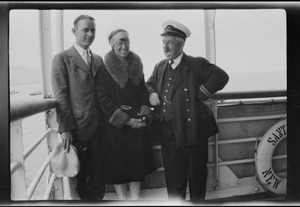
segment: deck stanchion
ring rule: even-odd
[[[205,32],[205,38],[206,58],[212,63],[216,63],[216,58],[215,39],[215,10],[204,10],[204,14]],[[216,185],[214,186],[218,186],[219,182],[219,177],[218,172],[219,174],[218,163],[218,158],[219,160],[218,151],[218,135],[215,135],[215,173]],[[217,108],[214,114],[215,114],[215,118],[217,119]],[[213,104],[217,105],[216,103]]]
[[[63,200],[64,198],[64,193],[63,178],[61,177],[56,177],[56,178],[53,182],[53,188],[52,195],[54,200]],[[58,134],[56,130],[53,130],[48,137],[47,141],[48,145],[48,152],[51,153],[52,149],[59,143],[59,139]],[[46,113],[47,124],[47,128],[57,128],[56,115],[56,110],[54,109],[50,110]],[[52,175],[52,172],[50,168],[49,169],[49,176]]]
[[[41,61],[42,65],[43,87],[43,97],[46,99],[52,97],[51,78],[51,74],[52,52],[52,34],[51,15],[51,11],[45,11],[41,10],[40,13],[40,33],[41,51],[42,57]],[[53,182],[53,188],[52,195],[54,200],[60,199],[64,198],[62,178],[56,178]],[[47,128],[57,128],[56,117],[56,110],[51,110],[46,112],[46,116]],[[48,151],[50,154],[52,150],[58,143],[58,137],[57,132],[54,132],[49,135],[47,139],[48,147]],[[60,17],[62,17],[62,13],[57,12],[58,23],[61,21]],[[48,182],[52,173],[49,167]]]
[[[22,120],[18,120],[18,121],[11,122],[10,127],[10,134],[11,132],[10,141],[10,146],[11,161],[17,161],[19,164],[12,175],[11,176],[11,199],[14,200],[28,200],[26,189],[25,168],[24,163],[23,150],[22,129]]]

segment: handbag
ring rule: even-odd
[[[126,105],[121,105],[121,107],[120,107],[122,111],[128,114],[130,118],[132,118],[141,119],[143,123],[144,121],[146,124],[146,126],[149,122],[149,120],[147,116],[145,115],[141,115],[130,106]]]

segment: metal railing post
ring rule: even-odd
[[[64,198],[64,193],[63,178],[59,177],[56,177],[53,183],[52,193],[51,194],[54,200],[63,200]],[[46,112],[46,116],[47,128],[57,128],[56,115],[56,111],[57,110],[53,109]],[[51,153],[53,148],[57,145],[59,141],[58,139],[59,139],[57,131],[53,131],[47,138],[48,150],[48,154]],[[49,165],[49,171],[48,182],[49,182],[52,172]]]
[[[215,136],[215,176],[216,182],[214,183],[216,183],[215,187],[218,187],[219,185],[219,150],[218,145],[219,147],[219,141],[218,139],[219,137],[217,133]],[[212,110],[214,114],[216,120],[218,120],[218,106],[217,101],[214,100],[212,106]]]
[[[204,14],[205,32],[205,43],[206,53],[206,57],[210,62],[215,64],[216,63],[216,59],[215,36],[215,14],[216,10],[204,10]]]
[[[205,39],[206,57],[210,62],[215,64],[216,62],[215,33],[215,14],[216,10],[204,10],[204,14],[205,32]],[[218,134],[214,136],[215,140],[215,172],[216,188],[219,184],[219,173],[218,158],[219,160],[218,151]],[[217,121],[217,102],[213,100],[212,108],[213,106],[213,111],[216,119]]]
[[[14,200],[28,200],[26,187],[25,170],[23,151],[22,129],[22,120],[18,120],[18,121],[11,122],[10,127],[10,145],[11,163],[13,162],[17,162],[18,166],[11,176],[11,199]]]
[[[40,37],[40,44],[42,73],[42,77],[43,81],[42,80],[43,86],[43,97],[46,98],[52,97],[51,82],[51,75],[52,55],[52,38],[51,17],[51,11],[49,10],[43,10],[39,11],[39,17]]]

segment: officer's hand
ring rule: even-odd
[[[150,94],[149,100],[151,104],[151,105],[155,106],[160,105],[160,102],[158,94],[155,92],[154,92]]]
[[[62,143],[64,147],[65,150],[66,148],[68,153],[70,149],[70,146],[73,142],[73,135],[71,131],[69,132],[64,132],[61,134],[62,142]]]

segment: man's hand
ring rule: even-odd
[[[151,105],[155,106],[160,105],[160,102],[158,94],[155,92],[154,92],[150,94],[149,100],[151,104]]]
[[[68,153],[70,150],[70,146],[73,142],[73,132],[69,131],[71,132],[64,132],[61,134],[62,142],[62,143],[64,147],[65,150],[66,148]]]

